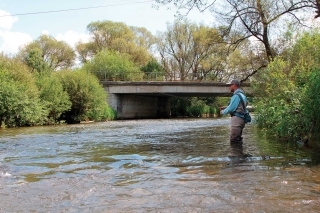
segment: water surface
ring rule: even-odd
[[[244,131],[244,146],[234,146],[229,143],[229,118],[217,119],[178,119],[118,121],[73,125],[8,129],[0,129],[0,197],[1,201],[0,212],[320,212],[320,182],[319,151],[294,144],[282,143],[266,139],[265,135],[252,124],[247,125]]]

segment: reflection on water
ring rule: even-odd
[[[63,126],[38,127],[0,130],[0,193],[1,203],[0,212],[318,212],[320,205],[320,183],[319,152],[294,144],[286,144],[269,140],[250,123],[244,130],[244,145],[229,143],[229,118],[214,119],[133,120]]]

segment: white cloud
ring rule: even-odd
[[[15,22],[19,19],[18,18],[10,16],[10,13],[2,10],[0,10],[0,16],[3,16],[1,17],[0,26],[0,30],[10,30],[14,22]]]
[[[19,19],[11,16],[10,17],[10,13],[6,12],[7,11],[0,10],[1,21],[0,22],[0,40],[2,40],[2,44],[0,46],[0,52],[4,52],[10,54],[14,54],[18,52],[20,46],[21,46],[31,41],[33,41],[32,40],[31,36],[25,33],[17,32],[11,32],[10,30],[15,22]]]
[[[70,30],[63,34],[59,33],[55,38],[59,41],[64,41],[70,45],[71,47],[75,47],[75,44],[80,41],[84,42],[84,43],[89,41],[90,37],[88,34],[81,34],[71,30]]]
[[[45,30],[44,29],[41,33],[41,35],[50,35],[49,31]]]
[[[3,40],[3,42],[1,46],[0,47],[0,52],[4,52],[10,54],[16,54],[18,51],[20,46],[24,45],[32,41],[32,40],[31,36],[25,33],[17,32],[4,31],[0,31],[0,38],[4,39]]]

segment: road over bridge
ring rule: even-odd
[[[191,97],[201,97],[224,96],[230,96],[230,92],[229,90],[230,86],[224,83],[216,82],[167,82],[126,82],[100,81],[108,93],[117,94],[130,94],[141,95],[164,96]],[[246,92],[246,94],[250,93],[250,84],[243,84],[242,87]]]
[[[111,107],[117,111],[118,118],[122,119],[143,118],[165,118],[170,117],[171,108],[170,103],[170,97],[204,97],[229,96],[231,95],[229,90],[230,86],[224,83],[212,82],[167,82],[169,81],[161,82],[126,82],[122,81],[118,82],[110,81],[100,81],[108,94],[108,102]],[[250,84],[243,84],[242,87],[248,96],[250,94]]]

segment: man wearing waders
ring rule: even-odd
[[[243,129],[245,126],[244,115],[243,115],[245,110],[240,98],[239,96],[240,94],[242,98],[245,105],[247,105],[247,99],[243,91],[240,87],[240,81],[235,79],[231,81],[230,90],[233,94],[230,101],[228,106],[223,110],[222,109],[220,113],[224,115],[230,113],[231,117],[230,126],[231,124],[230,141],[232,143],[238,143],[242,144],[242,133]]]

